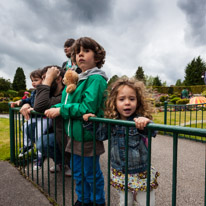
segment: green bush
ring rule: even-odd
[[[169,101],[172,102],[174,104],[176,104],[177,101],[181,99],[178,97],[175,97]]]
[[[176,104],[185,104],[189,103],[189,99],[180,99],[176,101]]]
[[[0,113],[9,113],[9,107],[8,102],[0,102]]]
[[[174,94],[170,96],[169,97],[170,100],[175,98],[178,97]]]
[[[22,99],[20,98],[22,97],[14,97],[12,101],[14,102]]]
[[[205,90],[200,94],[205,97],[206,97],[206,90]]]
[[[161,96],[160,98],[160,102],[165,102],[168,98],[168,96],[164,95],[166,96]]]
[[[14,90],[9,90],[5,92],[4,95],[4,96],[8,97],[13,98],[18,96],[18,92]]]

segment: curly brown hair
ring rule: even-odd
[[[106,53],[103,47],[94,40],[88,37],[82,37],[78,39],[74,42],[74,43],[71,48],[71,56],[72,62],[76,64],[76,53],[77,55],[80,51],[80,47],[83,47],[85,49],[91,49],[94,53],[94,58],[97,63],[96,62],[96,67],[101,68],[105,62],[105,57]]]
[[[133,78],[125,78],[125,77],[119,79],[108,87],[108,97],[105,103],[105,111],[104,113],[106,118],[115,119],[119,119],[120,117],[118,110],[117,112],[116,101],[118,93],[122,86],[128,86],[136,91],[137,103],[136,114],[142,116],[152,119],[152,115],[150,114],[154,111],[153,110],[149,101],[147,98],[147,92],[144,83]]]

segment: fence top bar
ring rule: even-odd
[[[157,124],[153,123],[149,123],[146,128],[153,130],[165,131],[170,132],[184,134],[196,135],[206,137],[206,129],[194,128],[185,127],[170,125]],[[113,119],[101,118],[94,117],[90,117],[89,120],[93,122],[99,122],[113,124],[127,126],[134,127],[135,125],[136,124],[132,121],[117,120]]]

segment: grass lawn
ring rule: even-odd
[[[10,158],[10,145],[9,128],[9,119],[5,118],[0,118],[0,160],[9,160]]]

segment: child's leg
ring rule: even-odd
[[[120,199],[120,206],[125,206],[125,191],[119,191]],[[127,206],[133,206],[134,205],[134,201],[132,192],[129,192],[128,190],[128,196],[127,200],[128,198],[128,202]]]
[[[82,202],[82,186],[81,182],[82,183],[81,160],[81,156],[77,155],[74,154],[73,157],[73,165],[74,163],[73,173],[76,184],[76,188],[75,189],[78,199],[78,201]],[[90,203],[90,186],[86,181],[85,176],[85,172],[84,175],[84,203]],[[84,167],[85,165],[85,160],[84,162]]]
[[[35,132],[35,122],[32,118],[32,125],[31,123],[31,119],[27,121],[29,122],[27,123],[26,121],[23,126],[24,128],[24,147],[31,146],[32,141],[33,139],[33,143],[35,141],[34,137],[35,133],[34,130]],[[28,128],[27,126],[28,125]]]
[[[95,194],[96,199],[96,203],[99,204],[104,204],[105,202],[104,184],[104,177],[100,167],[100,163],[99,162],[100,156],[96,156],[96,191],[96,196]],[[93,171],[93,157],[85,157],[85,169],[84,167],[86,181],[91,185],[91,193],[90,198],[93,203],[93,186],[94,182]]]
[[[138,205],[139,206],[146,206],[146,200],[147,192],[143,191],[138,191],[137,194],[136,198]],[[152,190],[150,192],[150,206],[155,206],[155,192],[156,191]]]

